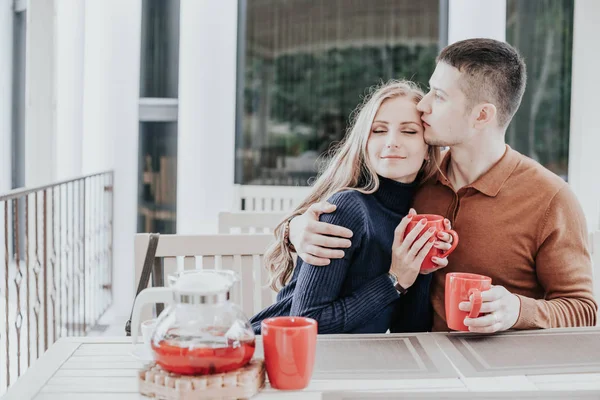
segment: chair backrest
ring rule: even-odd
[[[177,271],[193,269],[217,269],[232,270],[239,275],[240,281],[234,288],[232,295],[232,301],[241,306],[248,318],[274,302],[276,293],[267,286],[268,278],[267,274],[263,267],[263,254],[273,239],[273,234],[218,235],[161,235],[159,241],[155,257],[162,260],[164,278]],[[139,282],[149,241],[149,233],[135,235],[135,286]],[[142,320],[151,318],[150,308],[143,311]]]
[[[244,185],[235,185],[235,201],[232,211],[261,211],[288,212],[293,210],[308,194],[311,188],[304,186],[266,186]]]
[[[238,212],[220,212],[218,217],[219,231],[220,234],[255,233],[272,233],[277,225],[287,216],[287,213],[279,212],[259,212],[242,211]]]

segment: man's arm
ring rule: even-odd
[[[591,259],[587,242],[588,233],[584,214],[576,197],[566,184],[554,197],[546,212],[546,217],[539,234],[539,248],[536,258],[536,269],[537,277],[546,294],[545,299],[538,300],[518,295],[521,303],[520,314],[513,328],[520,329],[583,326],[592,326],[596,324],[598,306],[593,296],[593,284]]]
[[[336,210],[336,205],[326,202],[312,204],[306,212],[293,218],[289,223],[289,241],[294,247],[299,257],[307,263],[317,266],[321,266],[328,265],[332,259],[338,259],[344,257],[344,248],[350,248],[353,234],[352,230],[335,224],[319,220],[320,215],[331,213]]]
[[[464,322],[471,332],[494,332],[509,329],[528,329],[585,326],[595,326],[597,318],[597,304],[593,296],[593,291],[591,259],[587,245],[587,231],[585,218],[578,201],[566,184],[554,197],[549,204],[537,235],[538,241],[535,263],[537,278],[545,293],[545,299],[535,299],[511,293],[503,286],[493,286],[491,290],[482,293],[483,304],[480,312],[488,315],[473,319],[467,317]],[[459,305],[460,310],[470,311],[470,302],[464,302]]]

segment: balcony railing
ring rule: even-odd
[[[50,345],[63,336],[85,335],[95,324],[112,302],[113,172],[109,171],[31,189],[18,189],[0,196],[0,394],[18,378]]]

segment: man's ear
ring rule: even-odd
[[[474,122],[473,127],[479,129],[489,125],[496,120],[497,114],[497,109],[495,105],[490,103],[483,103],[478,105],[473,108],[474,118]]]

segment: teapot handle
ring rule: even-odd
[[[168,304],[172,302],[173,298],[173,292],[171,288],[159,287],[152,288],[148,288],[141,291],[137,296],[135,300],[132,316],[131,331],[132,343],[134,346],[137,342],[138,332],[140,324],[140,315],[143,306],[150,303],[163,303]]]

